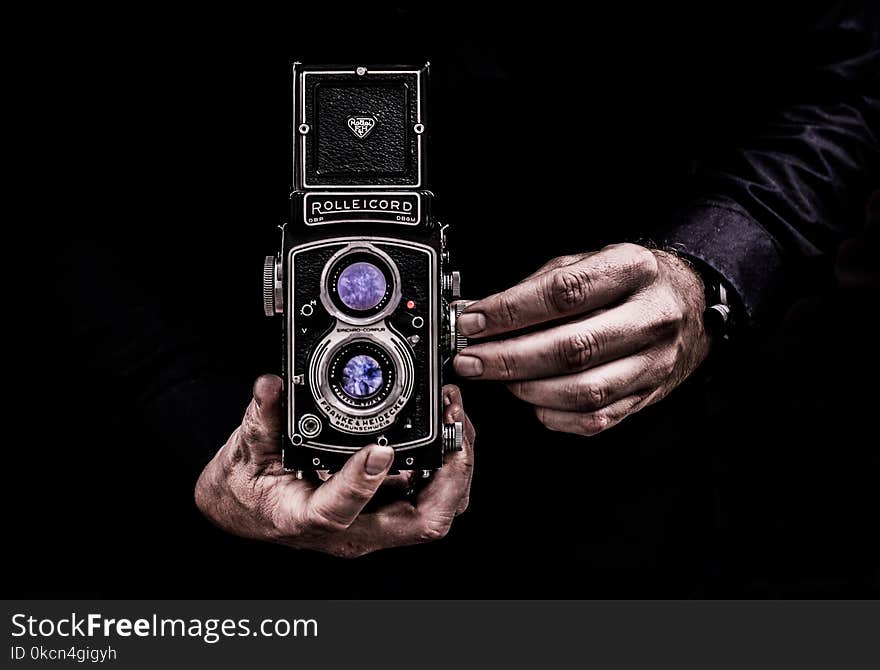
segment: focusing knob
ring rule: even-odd
[[[447,273],[443,273],[441,281],[442,283],[441,287],[447,298],[456,299],[461,298],[461,279],[459,271],[452,271]]]
[[[283,312],[282,274],[280,261],[274,256],[266,256],[264,261],[263,276],[263,302],[264,314],[268,316]]]
[[[456,422],[451,424],[444,424],[443,429],[443,449],[444,453],[459,451],[463,450],[463,426],[462,422]]]
[[[461,302],[449,305],[448,319],[449,329],[449,346],[450,354],[453,356],[461,352],[468,344],[468,340],[463,334],[459,333],[457,323],[460,316],[466,305]]]

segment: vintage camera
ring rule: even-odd
[[[282,228],[281,254],[267,257],[264,268],[264,309],[267,315],[283,314],[283,403],[286,425],[283,447],[283,466],[300,476],[312,470],[337,471],[349,456],[370,442],[392,446],[397,454],[391,471],[418,470],[425,477],[442,464],[443,452],[462,447],[462,425],[443,425],[443,367],[467,342],[455,332],[460,282],[458,273],[450,270],[445,227],[432,216],[432,193],[427,190],[427,94],[429,66],[306,66],[296,62],[293,68],[294,113],[293,180],[290,221]]]

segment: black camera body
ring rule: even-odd
[[[283,409],[286,428],[282,444],[284,468],[298,472],[338,470],[350,455],[369,443],[392,446],[397,454],[391,470],[420,470],[425,476],[442,464],[443,452],[461,448],[462,425],[443,425],[442,375],[447,360],[466,343],[455,331],[459,276],[450,270],[445,228],[432,216],[432,193],[427,190],[427,100],[428,66],[305,66],[296,62],[293,69],[294,113],[293,184],[290,221],[283,228],[281,254],[267,257],[264,269],[264,312],[283,315]]]

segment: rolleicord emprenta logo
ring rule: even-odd
[[[376,118],[365,116],[359,116],[357,117],[350,117],[347,122],[349,128],[359,139],[363,139],[372,131],[376,124]]]

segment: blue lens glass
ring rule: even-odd
[[[374,394],[382,387],[384,379],[383,371],[379,363],[371,356],[363,354],[352,357],[345,365],[342,372],[342,386],[344,391],[353,398],[365,398]]]
[[[379,304],[385,295],[387,287],[385,276],[379,268],[369,262],[355,262],[348,266],[340,273],[337,284],[338,295],[342,302],[351,309],[361,311],[370,309]]]

